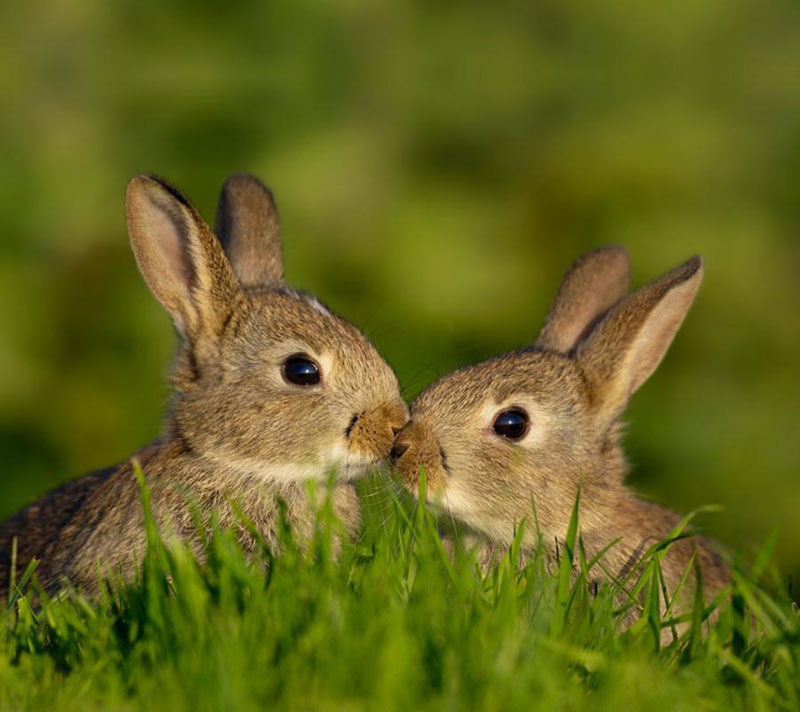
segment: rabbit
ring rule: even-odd
[[[169,314],[180,339],[172,374],[172,390],[161,438],[137,454],[149,487],[155,516],[167,534],[188,541],[196,538],[190,502],[209,512],[218,510],[221,523],[239,523],[228,502],[238,502],[271,546],[277,544],[280,498],[285,504],[286,515],[299,538],[312,532],[314,505],[309,500],[308,480],[327,482],[332,469],[336,471],[331,497],[333,509],[349,535],[356,534],[361,516],[354,481],[388,457],[394,436],[409,417],[395,374],[361,331],[329,310],[313,296],[285,285],[277,214],[270,192],[254,177],[234,174],[222,187],[215,235],[187,199],[160,178],[141,174],[129,183],[126,196],[127,229],[139,270],[152,293]],[[40,561],[36,572],[43,588],[50,593],[68,583],[91,594],[99,590],[98,570],[131,577],[135,555],[140,556],[146,543],[140,494],[131,458],[120,465],[70,482],[27,507],[0,527],[0,593],[8,593],[13,557],[18,574],[33,557]]]
[[[426,472],[427,498],[441,512],[443,524],[450,517],[466,531],[465,539],[476,545],[479,562],[485,566],[510,545],[520,522],[526,518],[522,544],[530,553],[539,536],[551,561],[564,542],[576,497],[580,488],[579,523],[589,558],[617,540],[602,558],[603,576],[625,579],[649,547],[669,535],[682,518],[656,504],[638,499],[624,484],[627,467],[621,445],[620,418],[629,399],[659,365],[695,297],[703,276],[703,261],[697,256],[654,282],[628,295],[630,258],[624,249],[613,245],[588,254],[575,263],[564,278],[543,329],[533,345],[448,374],[424,390],[411,405],[411,420],[397,435],[391,456],[402,485],[418,499],[420,469]],[[696,550],[706,594],[718,592],[729,580],[722,557],[701,537],[676,541],[661,562],[668,590],[673,593]],[[682,589],[693,592],[694,582]],[[445,538],[449,549],[454,540]]]

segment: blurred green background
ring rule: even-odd
[[[45,0],[17,4],[0,25],[0,211],[3,232],[0,248],[0,516],[5,516],[66,478],[118,461],[156,435],[166,392],[163,380],[175,341],[169,323],[137,274],[125,232],[123,198],[126,181],[137,172],[161,173],[188,194],[211,220],[221,182],[231,171],[250,170],[273,187],[282,216],[288,277],[364,328],[396,369],[410,397],[445,371],[528,342],[536,335],[562,273],[579,253],[610,241],[631,250],[637,284],[651,279],[698,251],[707,259],[707,277],[696,304],[663,367],[631,403],[627,444],[635,488],[679,510],[720,502],[726,511],[704,518],[710,531],[730,546],[748,550],[777,528],[783,573],[800,577],[800,317],[800,4],[792,0],[677,0],[659,7],[648,1],[446,2],[162,2]]]

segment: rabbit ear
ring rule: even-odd
[[[563,280],[545,324],[536,342],[537,346],[564,353],[571,351],[594,324],[599,317],[628,293],[630,261],[626,250],[618,245],[600,248],[581,257],[570,268]]]
[[[578,347],[576,357],[593,390],[595,406],[607,421],[615,419],[623,410],[631,394],[637,390],[659,365],[691,306],[702,280],[703,266],[701,258],[695,257],[658,280],[636,291],[615,305]]]
[[[152,176],[142,175],[130,180],[126,195],[126,210],[129,235],[134,254],[141,273],[154,295],[168,312],[181,335],[194,339],[204,331],[217,333],[229,314],[231,303],[240,291],[233,271],[218,241],[199,214],[179,192],[161,180]]]
[[[272,195],[262,183],[252,176],[244,174],[236,174],[227,179],[221,191],[218,207],[216,231],[242,285],[246,287],[257,286],[279,286],[283,284],[283,265],[278,217]]]

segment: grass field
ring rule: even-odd
[[[150,518],[150,544],[133,585],[112,584],[103,602],[93,605],[72,593],[31,605],[37,594],[29,570],[20,574],[25,595],[11,595],[0,634],[0,709],[192,709],[601,709],[794,709],[800,697],[800,618],[791,604],[767,594],[752,580],[769,578],[769,544],[745,572],[735,572],[732,594],[705,609],[701,606],[685,616],[686,630],[665,647],[660,644],[660,631],[676,622],[661,618],[656,605],[660,549],[653,550],[632,580],[595,588],[587,583],[596,564],[582,556],[577,516],[558,563],[548,564],[537,554],[519,571],[514,550],[489,573],[479,573],[468,552],[458,551],[453,563],[443,552],[431,514],[400,501],[391,489],[374,482],[365,485],[366,525],[363,537],[333,558],[330,543],[336,524],[323,504],[315,543],[301,550],[286,531],[280,556],[266,550],[251,559],[242,553],[232,532],[213,530],[205,539],[205,561],[200,565],[184,546],[163,543]],[[641,606],[644,615],[627,631],[619,622],[624,607]],[[717,607],[718,618],[711,624],[711,607]],[[628,590],[624,605],[619,599],[620,590]]]

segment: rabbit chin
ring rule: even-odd
[[[480,507],[476,507],[474,500],[468,492],[464,492],[454,481],[446,485],[428,492],[427,503],[436,513],[459,521],[478,533],[485,535],[497,541],[509,541],[513,534],[504,526],[490,517],[482,516],[480,512]],[[418,499],[419,493],[418,489],[412,493]]]
[[[332,450],[326,470],[326,477],[333,471],[339,481],[352,481],[366,476],[383,462],[384,458],[359,452],[354,452],[345,445],[337,444]]]
[[[281,463],[269,463],[246,459],[241,459],[233,463],[228,455],[221,461],[243,476],[257,478],[266,482],[279,483],[298,483],[310,481],[328,482],[332,475],[335,481],[348,482],[367,476],[384,458],[353,452],[344,445],[337,444],[317,462]]]

